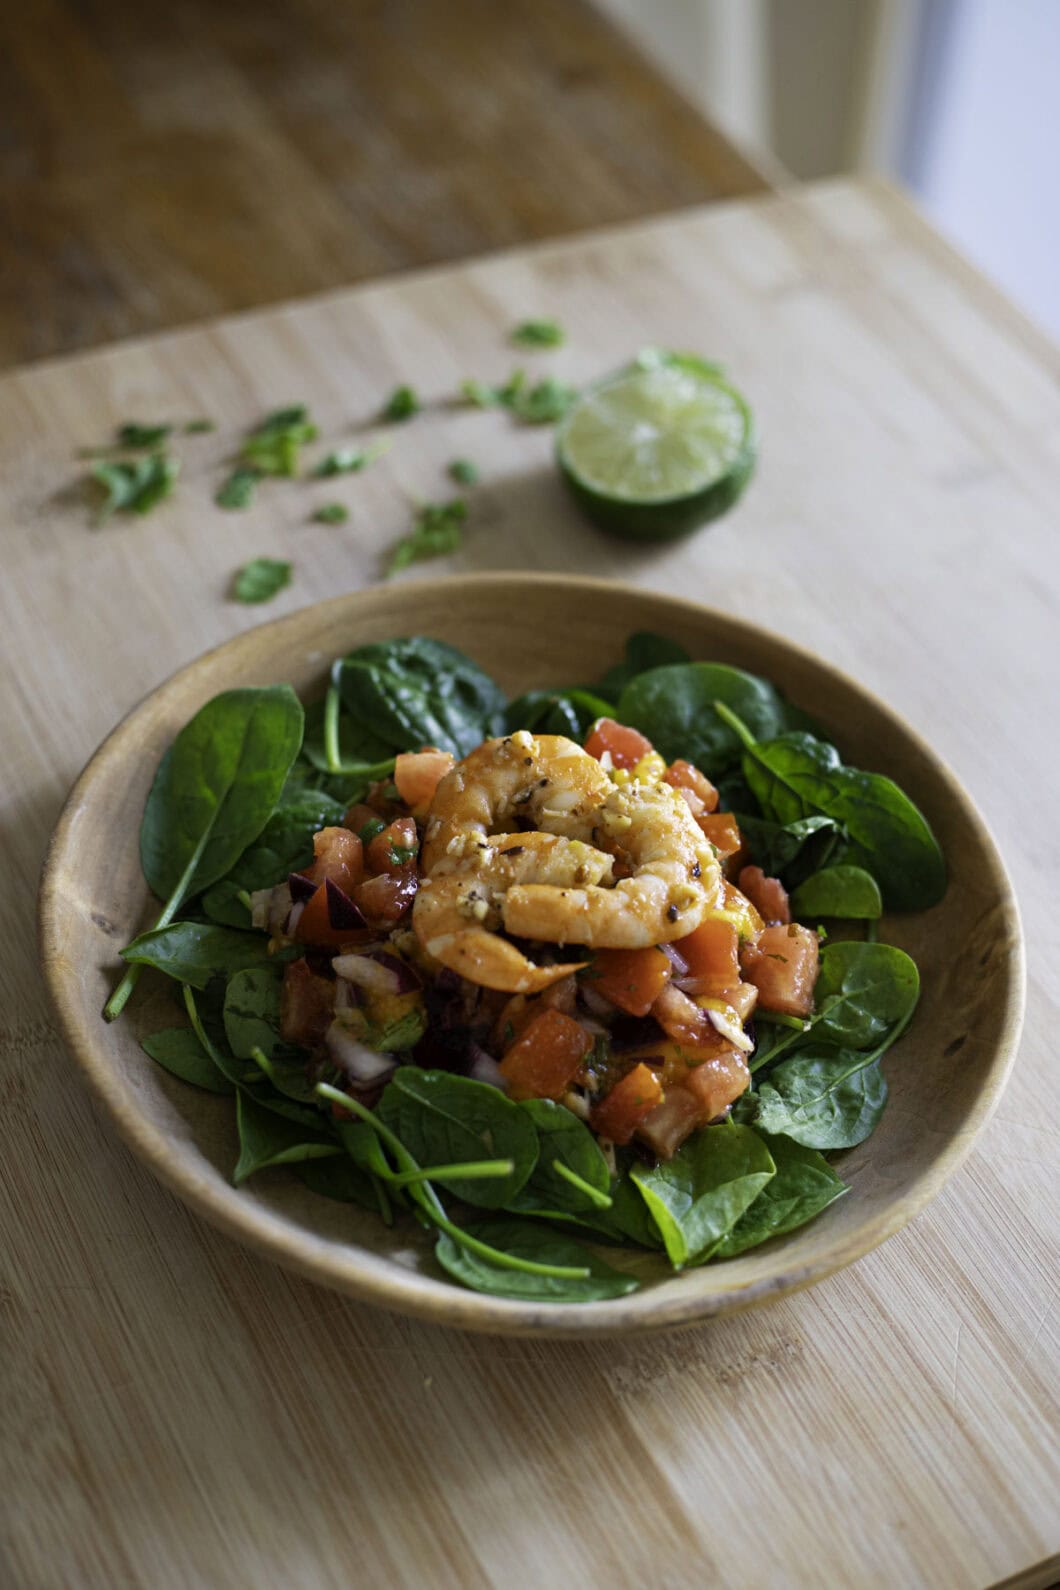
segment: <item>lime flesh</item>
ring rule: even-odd
[[[576,403],[560,429],[557,446],[560,469],[570,489],[589,517],[603,528],[624,537],[641,540],[667,540],[687,533],[723,513],[738,499],[754,467],[755,454],[752,416],[743,397],[719,377],[677,365],[663,364],[651,369],[632,369],[590,390]]]

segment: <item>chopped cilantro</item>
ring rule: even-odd
[[[385,822],[378,818],[370,818],[359,831],[359,837],[364,845],[369,844],[376,836],[384,831],[387,826]]]
[[[211,433],[217,428],[212,420],[205,418],[197,418],[187,422],[183,427],[184,433],[190,435]]]
[[[241,452],[241,458],[261,475],[292,477],[298,473],[299,451],[304,444],[316,440],[318,433],[317,427],[309,421],[306,405],[295,405],[274,412],[266,417],[244,442]]]
[[[464,525],[467,515],[466,501],[456,498],[447,503],[425,504],[418,510],[411,533],[398,542],[392,551],[387,572],[393,574],[407,567],[412,563],[444,556],[458,549],[462,542]]]
[[[549,377],[528,388],[525,372],[518,368],[504,385],[493,386],[477,381],[464,381],[461,386],[461,395],[467,403],[483,408],[506,407],[517,418],[529,424],[550,423],[563,417],[577,396],[577,390],[553,377]]]
[[[511,341],[516,345],[531,348],[551,348],[561,346],[565,340],[565,332],[555,320],[547,319],[532,319],[519,323],[511,332]]]
[[[233,599],[246,604],[254,604],[268,601],[291,582],[292,566],[289,562],[260,557],[247,562],[235,575],[232,588]]]
[[[238,467],[230,475],[217,492],[214,500],[218,506],[231,510],[241,510],[249,507],[253,499],[257,483],[260,477],[256,468]]]
[[[402,867],[417,856],[417,846],[402,846],[392,842],[388,845],[388,854],[391,865]]]
[[[394,390],[381,411],[381,419],[388,422],[405,422],[420,411],[421,403],[415,391],[409,385],[401,385]]]
[[[376,442],[364,449],[347,448],[333,451],[317,464],[312,473],[319,478],[326,478],[348,473],[360,472],[390,449],[391,443],[389,439]]]
[[[170,424],[142,425],[134,422],[130,422],[120,426],[117,433],[117,445],[124,448],[135,449],[157,449],[171,434],[174,427]]]
[[[179,468],[178,461],[163,452],[156,452],[147,457],[130,461],[97,460],[92,466],[91,475],[105,490],[107,495],[98,515],[101,522],[115,512],[146,514],[171,493]]]
[[[346,522],[349,517],[349,510],[343,503],[333,502],[321,506],[315,510],[311,516],[313,522],[325,524],[337,524]]]
[[[450,462],[447,468],[447,473],[458,484],[468,486],[476,484],[479,479],[479,471],[476,465],[467,459],[459,458]]]

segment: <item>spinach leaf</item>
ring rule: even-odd
[[[710,1259],[727,1259],[806,1223],[849,1189],[820,1153],[784,1136],[764,1136],[763,1140],[776,1166],[776,1173],[729,1232],[711,1252]]]
[[[598,1211],[609,1194],[611,1178],[606,1161],[595,1138],[582,1121],[564,1106],[549,1100],[531,1098],[516,1106],[533,1122],[539,1137],[538,1160],[527,1182],[506,1207],[523,1214],[547,1211],[575,1214],[585,1211]],[[596,1198],[568,1179],[555,1168],[557,1162],[598,1194]]]
[[[890,779],[843,765],[835,748],[804,732],[785,733],[776,738],[747,724],[759,743],[747,745],[743,759],[743,771],[764,815],[782,825],[820,814],[840,823],[848,839],[844,860],[866,868],[878,882],[886,906],[895,910],[920,910],[938,903],[946,889],[946,867],[939,845],[921,812]]]
[[[251,1175],[267,1167],[336,1156],[342,1153],[340,1145],[321,1130],[311,1135],[304,1127],[286,1120],[265,1108],[241,1089],[237,1095],[237,1122],[241,1152],[232,1177],[237,1187]],[[318,1120],[323,1123],[324,1115],[318,1115]]]
[[[599,683],[598,688],[601,694],[617,701],[625,687],[637,675],[660,667],[691,663],[691,657],[683,647],[668,637],[647,631],[639,631],[631,634],[626,641],[624,660],[607,671]]]
[[[302,871],[313,859],[313,836],[321,827],[340,825],[346,808],[344,803],[317,789],[288,784],[282,792],[279,803],[258,837],[245,851],[226,876],[207,890],[202,899],[203,911],[214,920],[233,927],[250,928],[250,914],[240,895],[275,885],[285,880],[291,871]]]
[[[784,825],[747,813],[737,804],[739,830],[749,846],[754,864],[760,866],[767,875],[782,877],[789,888],[794,888],[804,879],[826,866],[842,848],[843,832],[832,818],[820,816],[799,819]]]
[[[188,921],[180,921],[142,933],[119,953],[129,963],[151,966],[176,980],[202,991],[216,975],[224,975],[246,967],[262,965],[268,958],[268,940],[263,933],[241,931],[217,924]]]
[[[617,1180],[613,1182],[610,1191],[612,1203],[610,1209],[585,1210],[577,1215],[576,1220],[608,1241],[622,1245],[632,1243],[650,1249],[658,1249],[664,1246],[663,1238],[649,1207],[635,1185],[628,1170],[622,1170]]]
[[[279,1033],[282,979],[273,965],[258,965],[238,971],[227,981],[223,1009],[223,1022],[228,1043],[235,1057],[240,1060],[254,1059],[253,1051],[258,1048],[268,1059],[297,1057],[291,1047],[282,1040]]]
[[[529,1178],[538,1158],[538,1136],[531,1118],[494,1087],[440,1071],[426,1071],[412,1066],[397,1069],[376,1109],[381,1120],[397,1136],[415,1161],[421,1166],[499,1159],[512,1160],[514,1168],[510,1177],[485,1181],[447,1178],[439,1182],[459,1198],[481,1207],[500,1208],[513,1199]]]
[[[218,1094],[231,1094],[234,1090],[232,1085],[218,1070],[191,1028],[181,1027],[160,1030],[143,1039],[141,1045],[145,1052],[163,1068],[182,1081]]]
[[[201,1009],[190,986],[186,985],[183,990],[184,1002],[195,1033],[219,1072],[241,1093],[246,1093],[262,1108],[295,1123],[312,1138],[321,1128],[322,1115],[317,1102],[310,1105],[284,1096],[270,1084],[261,1068],[256,1063],[248,1064],[235,1058],[228,1046],[223,1027],[222,1005],[225,989],[222,981],[218,978],[203,992]]]
[[[816,1044],[822,1040],[853,1049],[865,1049],[882,1043],[881,1053],[908,1023],[919,998],[919,975],[915,962],[897,947],[876,943],[840,942],[827,945],[821,954],[819,974],[815,987],[815,1012],[811,1041]]]
[[[766,1134],[784,1135],[809,1148],[832,1150],[856,1146],[870,1135],[880,1119],[889,1091],[877,1056],[844,1048],[813,1053],[800,1053],[778,1065],[758,1089],[755,1125]]]
[[[339,759],[342,766],[354,764],[372,766],[393,759],[394,751],[388,743],[341,709],[336,723]],[[304,736],[300,755],[318,771],[332,773],[332,762],[328,756],[325,734],[327,703],[325,699],[306,707]]]
[[[147,883],[160,898],[168,899],[169,922],[182,901],[224,877],[263,829],[276,804],[302,739],[303,711],[293,691],[287,685],[226,691],[208,701],[181,731],[161,762],[146,804],[140,839],[141,863]]]
[[[848,865],[836,865],[814,873],[795,889],[791,898],[791,911],[796,920],[811,920],[821,917],[874,920],[882,916],[882,901],[879,888],[874,878],[862,868]]]
[[[361,1170],[345,1154],[338,1157],[304,1160],[293,1165],[294,1172],[308,1188],[319,1195],[336,1201],[353,1203],[373,1212],[379,1212],[379,1201],[372,1177]]]
[[[701,662],[656,668],[633,678],[623,689],[618,702],[617,719],[644,732],[668,762],[684,757],[714,779],[739,766],[743,747],[737,732],[715,712],[715,700],[729,706],[759,739],[773,739],[800,718],[768,681],[723,664]]]
[[[704,1127],[690,1138],[672,1159],[651,1169],[637,1165],[631,1175],[660,1230],[670,1262],[678,1269],[694,1261],[727,1234],[774,1174],[774,1163],[761,1137],[747,1126],[725,1125]]]
[[[608,702],[590,692],[576,688],[561,692],[539,690],[528,692],[511,702],[506,712],[505,731],[511,733],[524,729],[540,734],[555,734],[567,736],[580,744],[584,740],[590,726],[600,717],[614,715],[615,708]]]
[[[453,753],[458,759],[470,753],[482,740],[502,731],[505,697],[493,680],[456,648],[429,638],[415,637],[361,646],[334,664],[333,680],[351,717],[386,743],[391,752],[413,750],[429,744]]]
[[[438,1261],[451,1277],[470,1289],[499,1296],[544,1302],[577,1303],[623,1296],[637,1290],[639,1283],[634,1276],[622,1274],[575,1241],[527,1221],[511,1220],[465,1223],[465,1233],[507,1254],[533,1262],[552,1265],[586,1267],[590,1273],[583,1278],[564,1278],[499,1267],[479,1254],[460,1245],[444,1232],[439,1236],[435,1250]]]

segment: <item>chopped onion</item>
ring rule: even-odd
[[[660,946],[672,964],[672,975],[674,979],[686,977],[689,970],[688,963],[672,943],[666,943]]]
[[[588,1121],[590,1112],[589,1103],[585,1096],[570,1089],[564,1096],[562,1102],[566,1108],[583,1121]]]
[[[393,995],[402,991],[397,973],[389,966],[385,965],[365,954],[354,953],[337,956],[332,961],[332,966],[337,976],[367,990],[386,995]]]
[[[705,1013],[718,1033],[732,1043],[734,1047],[745,1053],[751,1053],[754,1047],[753,1040],[747,1035],[738,1021],[734,1021],[727,1013],[707,1007]]]
[[[287,936],[293,937],[305,908],[305,902],[298,902],[292,906],[287,918],[286,925],[284,930]]]
[[[251,892],[251,914],[252,926],[257,929],[267,929],[269,924],[269,915],[273,892],[273,887],[265,888]]]
[[[472,1060],[468,1073],[471,1079],[506,1090],[507,1084],[498,1062],[486,1051],[477,1045],[471,1045]]]
[[[402,993],[412,992],[422,985],[414,968],[406,961],[384,950],[378,950],[370,946],[367,951],[376,964],[392,972],[398,981],[397,992]]]
[[[292,901],[290,890],[287,884],[283,883],[273,888],[270,892],[266,925],[271,935],[278,936],[288,931],[288,918],[291,911]]]
[[[580,1027],[594,1037],[606,1037],[610,1036],[610,1030],[602,1023],[590,1017],[579,1016],[578,1020]]]
[[[377,1083],[396,1069],[397,1063],[393,1055],[372,1050],[357,1040],[340,1021],[333,1021],[328,1030],[325,1041],[329,1056],[352,1080],[363,1085]]]
[[[588,1010],[597,1017],[613,1016],[615,1007],[588,983],[579,983],[579,992]]]

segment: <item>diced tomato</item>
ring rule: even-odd
[[[395,760],[394,782],[402,799],[416,816],[425,816],[440,781],[454,767],[454,759],[451,753],[430,748],[416,752],[400,753]]]
[[[593,1047],[593,1038],[576,1020],[558,1010],[546,1009],[537,1014],[506,1052],[499,1066],[512,1099],[545,1098],[560,1099],[577,1076],[583,1059]]]
[[[683,1085],[697,1100],[701,1109],[700,1123],[705,1124],[719,1115],[748,1089],[750,1074],[745,1056],[738,1050],[731,1048],[712,1056],[690,1069]]]
[[[588,986],[621,1010],[635,1016],[646,1016],[671,978],[672,964],[664,951],[655,946],[632,950],[600,950],[596,952],[588,976]]]
[[[741,962],[745,978],[758,988],[761,1009],[803,1017],[813,1012],[814,988],[818,973],[819,945],[816,933],[800,924],[766,926],[755,945],[744,948]]]
[[[707,918],[694,932],[676,943],[674,947],[688,965],[690,976],[697,979],[697,993],[720,995],[741,981],[739,957],[739,934],[735,925],[724,918]]]
[[[741,941],[756,938],[765,925],[761,916],[752,901],[727,879],[723,879],[721,887],[721,907],[734,921]]]
[[[585,743],[585,750],[599,761],[605,752],[610,752],[612,767],[631,769],[645,756],[654,750],[650,740],[633,728],[620,724],[608,717],[602,717],[593,725]]]
[[[667,1087],[663,1099],[640,1122],[636,1129],[636,1136],[650,1147],[659,1159],[669,1159],[696,1128],[703,1123],[701,1104],[695,1096],[683,1087]]]
[[[717,789],[707,777],[693,764],[680,758],[671,764],[664,776],[664,781],[677,788],[696,796],[701,804],[700,811],[712,814],[717,808],[719,797]]]
[[[358,885],[354,891],[355,902],[368,920],[381,925],[392,925],[401,919],[412,905],[419,885],[415,870],[411,869],[397,874],[380,873]]]
[[[737,882],[739,890],[750,900],[766,923],[790,924],[791,918],[788,892],[778,878],[765,875],[759,866],[745,866],[740,871]]]
[[[716,849],[719,859],[723,861],[738,852],[742,845],[742,837],[734,815],[729,812],[709,812],[698,819],[699,825],[708,840]]]
[[[367,936],[362,929],[347,926],[337,927],[332,926],[327,884],[320,885],[306,903],[297,920],[291,935],[297,942],[320,948],[335,949],[363,941]]]
[[[369,842],[366,853],[367,870],[371,873],[383,873],[398,877],[416,866],[419,844],[415,821],[410,817],[402,817],[395,820]]]
[[[313,836],[314,861],[306,870],[306,876],[315,883],[322,884],[329,878],[348,894],[364,875],[363,848],[359,837],[344,827],[324,827]]]
[[[734,987],[726,990],[718,997],[734,1010],[739,1021],[745,1025],[750,1018],[758,1001],[758,991],[756,985],[746,982],[741,982]]]
[[[598,1135],[616,1144],[623,1145],[630,1141],[639,1124],[662,1101],[663,1089],[659,1076],[646,1064],[638,1063],[592,1108],[589,1124]]]
[[[373,832],[376,831],[381,820],[373,808],[362,802],[358,802],[349,807],[344,815],[343,822],[344,826],[359,835],[366,826],[370,824]]]
[[[710,1034],[714,1030],[706,1014],[687,994],[676,988],[669,986],[663,988],[651,1008],[651,1013],[667,1035],[677,1043],[695,1045]]]
[[[285,1041],[312,1047],[322,1042],[333,1017],[336,986],[334,982],[312,972],[305,958],[287,964],[284,970],[280,1011],[280,1033]]]

